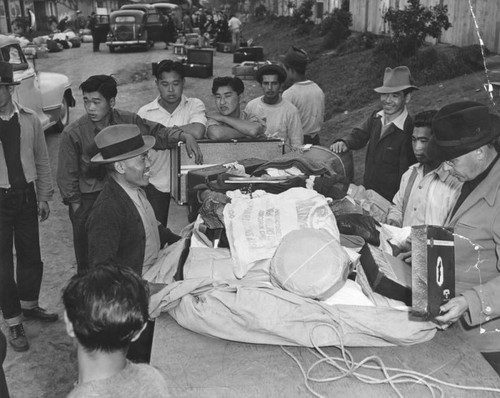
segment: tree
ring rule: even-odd
[[[424,43],[427,36],[438,38],[443,30],[447,30],[452,26],[448,18],[448,9],[447,5],[438,5],[430,7],[426,7],[420,4],[420,0],[408,0],[408,4],[403,10],[395,9],[391,6],[384,16],[384,21],[388,23],[390,27],[392,35],[391,40],[400,56],[413,56]]]

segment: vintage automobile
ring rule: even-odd
[[[110,30],[106,44],[108,45],[110,52],[114,52],[118,47],[128,47],[137,46],[146,50],[153,46],[155,41],[162,41],[162,25],[159,12],[151,4],[132,4],[122,6],[120,10],[111,13]]]
[[[161,13],[166,14],[170,13],[174,20],[175,25],[177,29],[181,29],[182,27],[182,18],[183,16],[182,9],[179,5],[171,3],[160,2],[151,4]]]
[[[68,77],[62,74],[49,72],[37,72],[34,61],[30,63],[21,49],[19,40],[13,37],[4,35],[0,35],[0,60],[12,64],[14,72],[14,79],[22,84],[16,86],[13,97],[16,102],[36,112],[42,124],[44,131],[54,128],[60,132],[69,122],[69,108],[75,106],[75,100],[73,96]]]

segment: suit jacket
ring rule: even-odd
[[[128,267],[135,271],[138,275],[142,275],[142,270],[144,258],[146,235],[143,223],[140,215],[132,200],[119,184],[112,178],[108,178],[91,211],[86,225],[88,234],[88,245],[89,265],[93,267],[104,264],[114,264]],[[164,228],[159,224],[160,241],[162,248],[166,241]]]
[[[482,352],[489,352],[500,351],[500,334],[495,329],[500,330],[500,160],[498,160],[487,176],[470,194],[458,209],[453,216],[449,216],[447,225],[453,227],[456,235],[455,240],[455,257],[456,293],[464,296],[469,304],[469,310],[464,317],[462,324],[468,338],[473,345]],[[486,331],[480,334],[480,327]]]
[[[411,139],[413,128],[413,122],[409,114],[405,121],[403,131],[392,123],[382,138],[380,138],[381,135],[382,123],[381,119],[375,111],[360,127],[354,128],[352,132],[343,139],[349,149],[354,150],[363,148],[368,142],[365,164],[364,180],[363,184],[366,189],[372,189],[391,202],[399,187],[401,178],[411,165],[417,162],[413,152]]]

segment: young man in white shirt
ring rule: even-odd
[[[264,92],[264,95],[254,99],[246,105],[245,112],[250,113],[257,116],[266,122],[266,128],[265,135],[270,138],[280,138],[284,140],[288,150],[293,150],[302,145],[303,141],[303,129],[298,110],[293,104],[282,98],[281,91],[286,78],[286,73],[283,67],[275,64],[271,64],[262,66],[257,72],[256,77]]]
[[[240,48],[240,44],[241,30],[242,23],[235,15],[231,15],[231,16],[228,22],[228,26],[232,36],[232,50],[233,52],[239,49]]]
[[[415,225],[444,225],[447,217],[451,211],[460,193],[462,183],[447,170],[439,160],[431,159],[428,154],[427,148],[432,135],[431,131],[432,121],[437,111],[432,110],[422,112],[416,115],[414,121],[414,128],[412,136],[412,147],[418,163],[411,166],[408,171],[403,174],[399,190],[394,197],[387,219],[388,224],[403,227]]]
[[[287,83],[292,85],[284,91],[282,97],[290,102],[297,107],[304,132],[304,144],[320,145],[319,133],[324,120],[325,102],[325,96],[323,91],[317,84],[310,80],[306,79],[305,74],[309,58],[307,52],[293,46],[289,48],[282,61],[287,74]]]
[[[213,80],[212,90],[215,100],[217,111],[207,113],[207,138],[214,140],[221,140],[245,138],[255,138],[264,137],[265,123],[259,118],[240,109],[240,105],[241,97],[244,91],[244,83],[237,77],[225,76],[227,77],[218,77]]]
[[[207,119],[205,113],[205,106],[202,101],[196,98],[188,98],[183,93],[185,78],[184,66],[180,62],[169,60],[163,60],[157,66],[155,74],[159,95],[156,99],[139,109],[138,115],[145,119],[153,121],[174,130],[179,130],[190,135],[196,140],[204,138]],[[151,162],[151,176],[150,183],[145,189],[148,199],[153,207],[157,219],[166,227],[170,201],[170,150],[152,150],[150,154]],[[202,164],[202,159],[197,159],[197,163]]]

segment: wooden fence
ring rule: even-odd
[[[481,36],[486,47],[492,52],[500,53],[500,0],[469,0],[450,0],[421,0],[422,5],[429,6],[444,4],[448,6],[448,14],[452,27],[442,34],[439,42],[462,46],[479,43],[476,28],[470,6],[474,12]],[[353,16],[353,30],[363,32],[367,31],[378,34],[388,34],[388,28],[383,21],[383,15],[389,7],[402,8],[408,3],[404,0],[350,0],[350,10]]]

